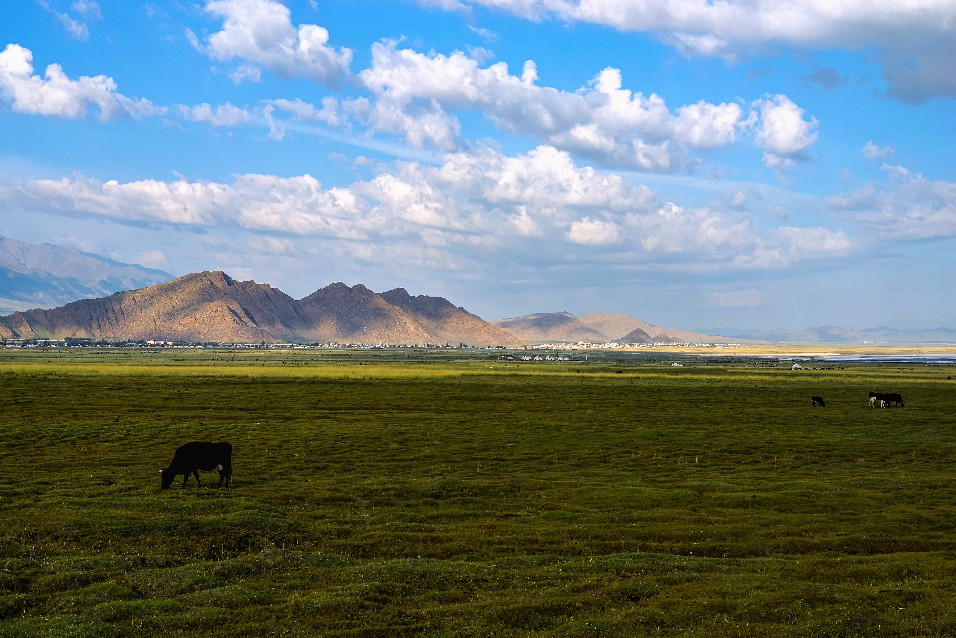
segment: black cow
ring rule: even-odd
[[[904,405],[903,397],[898,393],[887,393],[869,392],[869,402],[871,407],[874,407],[878,405],[882,408],[886,408],[890,406],[890,404],[895,403],[902,408]]]
[[[199,476],[198,470],[208,471],[218,470],[220,479],[218,487],[222,487],[224,481],[229,488],[232,472],[232,445],[227,442],[191,442],[178,447],[168,468],[162,470],[162,480],[161,485],[163,489],[169,488],[176,476],[180,474],[184,475],[182,488],[185,488],[190,473],[195,475],[198,486],[202,487]]]
[[[905,406],[904,405],[904,401],[902,395],[898,393],[890,393],[882,395],[883,400],[888,406],[890,403],[894,403],[901,407]]]
[[[822,407],[826,405],[824,400],[822,397],[816,396],[811,396],[812,404],[815,408],[818,405]]]

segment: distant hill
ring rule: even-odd
[[[591,314],[577,317],[567,312],[539,313],[517,318],[507,319],[492,322],[495,326],[507,330],[524,341],[586,342],[593,343],[609,342],[628,343],[716,343],[732,341],[727,338],[682,330],[661,328],[624,314]]]
[[[162,284],[116,293],[104,298],[79,300],[54,309],[37,309],[0,317],[0,338],[73,338],[254,343],[259,342],[324,342],[407,345],[425,344],[516,345],[517,338],[442,298],[412,297],[402,288],[379,294],[359,285],[332,284],[298,301],[274,287],[250,281],[236,281],[221,271],[192,274]]]
[[[139,288],[171,280],[174,276],[163,271],[117,262],[101,256],[49,244],[31,244],[0,236],[0,315],[32,308],[52,308],[78,299],[102,297],[119,291]]]
[[[603,341],[607,338],[596,330],[587,326],[578,318],[567,312],[541,313],[517,318],[494,321],[493,324],[518,336],[525,341],[562,341],[585,342]]]
[[[578,320],[599,333],[606,338],[610,337],[617,338],[637,330],[647,333],[655,332],[655,327],[630,315],[620,314],[599,313],[583,315]]]
[[[442,297],[412,296],[400,288],[379,294],[360,284],[350,287],[340,283],[334,283],[313,293],[301,300],[300,305],[308,320],[308,329],[299,334],[309,340],[358,343],[423,344],[513,345],[518,342],[514,336],[489,324],[463,308],[455,306]]]

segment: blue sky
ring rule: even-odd
[[[298,299],[334,281],[443,297],[489,320],[551,311],[627,313],[654,324],[681,328],[928,327],[956,325],[956,0],[914,3],[865,1],[687,0],[640,2],[621,0],[171,0],[16,0],[0,4],[0,234],[24,241],[66,245],[179,274],[216,269],[277,287]]]

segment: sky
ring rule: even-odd
[[[273,286],[299,299],[334,282],[444,297],[489,321],[540,312],[621,313],[674,329],[956,326],[956,0],[659,0],[7,0],[0,3],[0,235],[27,242],[59,244],[180,275],[212,269]]]

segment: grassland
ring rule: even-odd
[[[794,371],[771,360],[684,358],[684,367],[671,367],[665,355],[594,355],[586,361],[518,364],[461,352],[0,350],[0,635],[5,637],[284,636],[956,636],[956,369],[929,365],[852,365]],[[235,447],[233,488],[159,490],[159,474],[178,444],[190,440],[230,440]],[[902,392],[907,407],[881,410],[865,407],[868,390]],[[810,395],[824,395],[828,407],[811,408]]]

